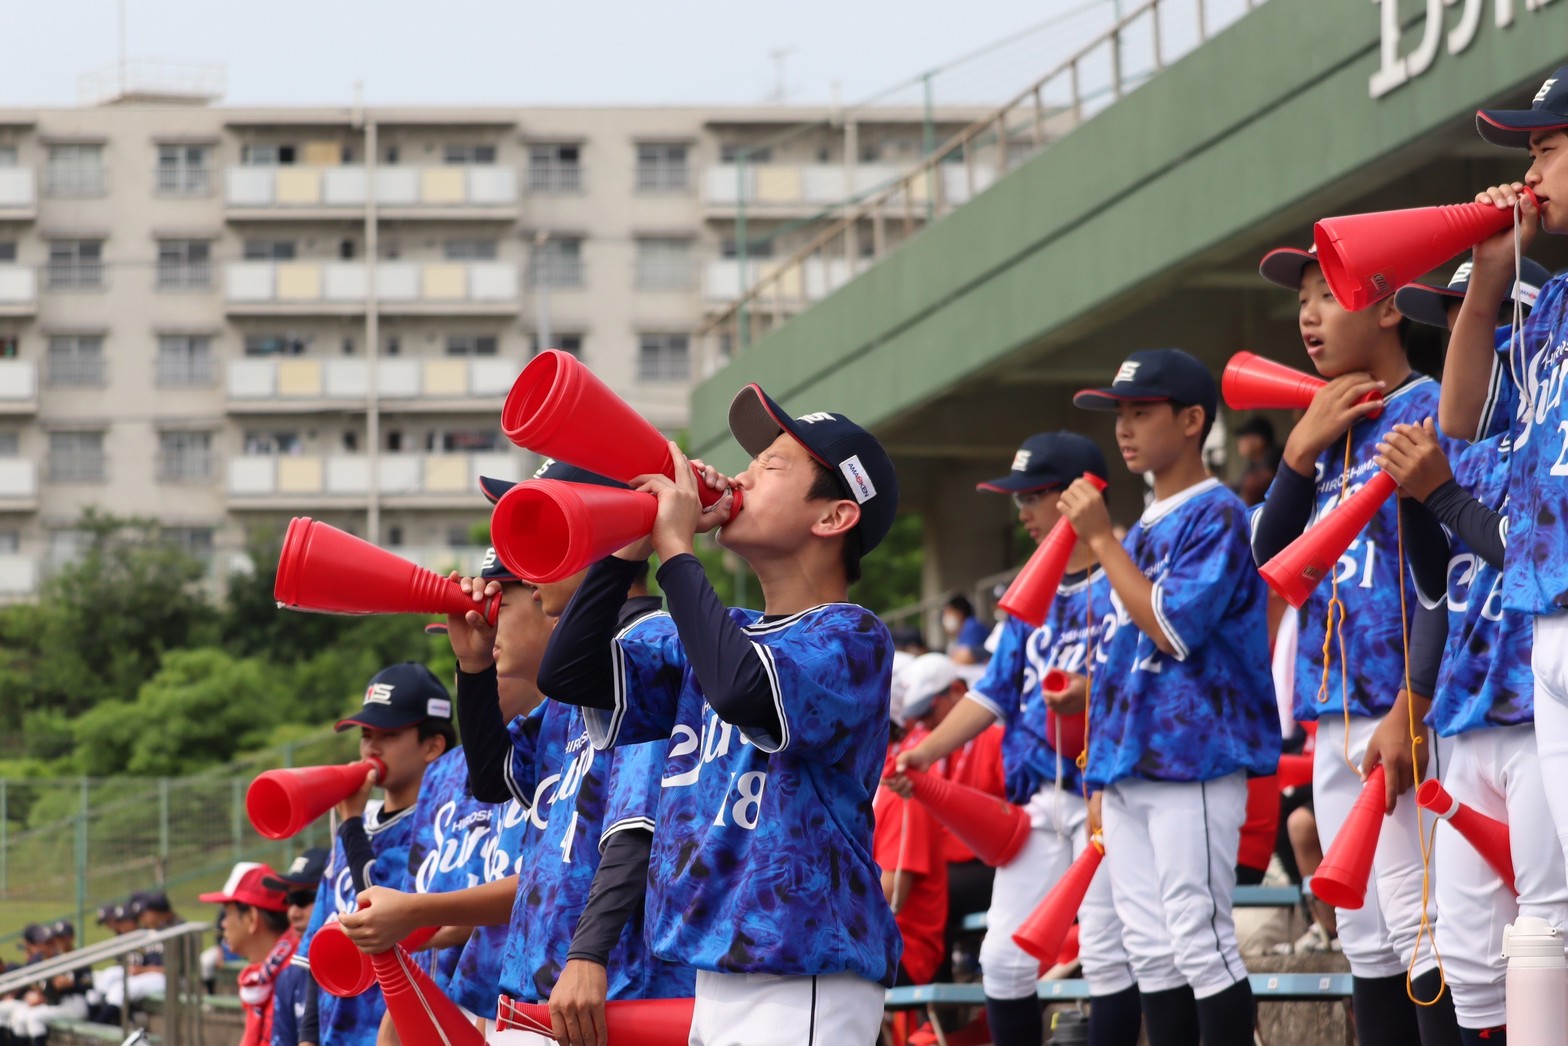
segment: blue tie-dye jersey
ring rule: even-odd
[[[1153,582],[1153,610],[1175,653],[1165,655],[1133,621],[1117,597],[1107,609],[1106,633],[1096,656],[1101,665],[1092,683],[1087,781],[1095,789],[1128,777],[1165,781],[1205,781],[1243,770],[1255,775],[1274,774],[1282,742],[1270,668],[1265,587],[1252,561],[1244,503],[1213,478],[1150,505],[1128,534],[1124,546],[1145,577]]]
[[[1005,727],[1002,750],[1008,800],[1021,806],[1042,787],[1054,784],[1070,791],[1079,790],[1081,775],[1072,756],[1059,757],[1046,729],[1046,707],[1041,686],[1043,676],[1050,667],[1084,675],[1091,631],[1098,631],[1102,617],[1111,609],[1110,587],[1102,570],[1096,568],[1093,573],[1066,580],[1059,589],[1043,626],[1037,629],[1014,617],[1004,623],[984,676],[974,685],[968,696],[992,712]]]
[[[320,991],[318,1015],[322,1046],[375,1046],[385,1006],[379,986],[374,986],[357,997],[343,999]],[[400,890],[406,883],[409,850],[414,832],[416,806],[411,806],[383,821],[381,804],[373,800],[367,807],[363,821],[375,857],[368,883]],[[357,909],[357,895],[340,835],[336,837],[311,920],[292,961],[308,966],[309,945],[322,925]]]
[[[506,925],[477,927],[464,946],[450,986],[450,997],[476,1016],[495,1019],[502,965],[509,929]],[[481,847],[483,883],[495,882],[520,872],[522,864],[521,847],[528,816],[522,805],[515,798],[496,808],[498,822]]]
[[[429,765],[422,780],[408,859],[408,877],[403,888],[406,892],[425,893],[451,892],[477,885],[481,880],[481,848],[491,833],[496,807],[475,800],[469,788],[466,759],[460,748],[454,748]],[[412,956],[444,992],[450,993],[450,984],[462,950],[461,946],[435,950],[425,949]]]
[[[1433,705],[1428,721],[1441,737],[1486,727],[1516,725],[1533,721],[1532,616],[1503,609],[1503,574],[1454,539],[1447,577],[1449,629]],[[1506,514],[1511,463],[1507,437],[1497,437],[1461,450],[1453,466],[1457,484],[1483,505]]]
[[[901,950],[901,937],[885,899],[872,853],[874,796],[887,752],[892,644],[886,628],[869,610],[850,604],[829,604],[770,621],[755,611],[731,609],[729,615],[746,633],[767,671],[783,736],[750,736],[718,717],[708,705],[669,616],[643,618],[618,633],[612,646],[618,679],[613,711],[586,709],[596,745],[660,741],[667,754],[649,877],[647,932],[655,953],[712,972],[783,975],[825,975],[848,972],[891,986]]]
[[[630,828],[652,831],[656,819],[664,745],[631,746],[611,753],[596,751],[590,743],[581,708],[547,700],[530,715],[510,724],[515,749],[507,775],[514,794],[526,808],[520,843],[519,885],[502,961],[500,990],[522,1001],[546,1001],[565,965],[576,926],[585,907],[604,841],[613,833]],[[608,961],[609,999],[686,997],[694,992],[694,971],[650,956],[640,920],[630,919]]]
[[[1320,696],[1324,678],[1323,642],[1334,585],[1328,577],[1319,583],[1298,613],[1299,635],[1295,671],[1295,717],[1303,722],[1341,713],[1347,703],[1352,716],[1381,717],[1391,708],[1405,677],[1400,585],[1406,584],[1406,612],[1413,616],[1417,603],[1416,589],[1399,563],[1398,497],[1391,497],[1339,558],[1336,572],[1338,597],[1345,613],[1342,631],[1344,676],[1342,672],[1340,636],[1336,634],[1329,646],[1326,692]],[[1397,423],[1419,424],[1437,416],[1439,387],[1431,378],[1415,374],[1386,397],[1380,418],[1360,421],[1318,458],[1313,512],[1309,528],[1339,505],[1345,480],[1346,438],[1351,446],[1347,497],[1355,493],[1377,474],[1376,445]],[[1439,437],[1446,452],[1453,456],[1462,444]]]
[[[1564,385],[1568,375],[1568,277],[1554,277],[1542,291],[1524,329],[1521,350],[1500,353],[1495,362],[1491,388],[1478,437],[1510,434],[1512,450],[1509,490],[1508,537],[1503,584],[1503,607],[1530,615],[1553,614],[1568,607],[1568,531],[1568,411],[1564,407]]]

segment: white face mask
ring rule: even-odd
[[[954,611],[944,612],[942,619],[942,623],[945,630],[950,633],[957,633],[963,625],[963,619],[961,615]]]

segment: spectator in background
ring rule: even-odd
[[[236,863],[224,887],[218,892],[202,894],[198,900],[224,906],[224,937],[228,949],[250,962],[238,977],[238,989],[247,1021],[240,1046],[264,1046],[273,1040],[273,989],[278,976],[287,966],[299,942],[299,934],[291,927],[285,892],[270,885],[276,873],[268,866],[252,862]]]
[[[330,854],[325,848],[306,849],[290,865],[286,872],[267,878],[262,885],[271,890],[280,890],[284,893],[290,927],[296,937],[302,936],[309,925],[317,898],[317,889],[322,881]],[[298,1042],[298,1027],[305,1014],[307,992],[314,987],[309,971],[298,964],[290,963],[274,982],[272,1037],[272,1046],[295,1046]]]
[[[1276,442],[1275,432],[1270,420],[1260,415],[1255,415],[1237,430],[1237,452],[1242,464],[1242,473],[1236,484],[1236,491],[1248,507],[1260,504],[1273,480],[1281,459],[1282,453]]]
[[[942,614],[942,625],[948,641],[946,654],[959,664],[980,664],[988,660],[989,654],[985,646],[990,630],[976,618],[973,605],[964,595],[955,593],[944,603]]]
[[[151,995],[160,995],[165,991],[164,950],[162,943],[153,943],[131,959],[127,968],[117,966],[94,972],[95,1000],[101,998],[101,1009],[94,1019],[118,1024],[120,1010],[128,1001],[134,1003]],[[135,893],[125,905],[116,907],[114,925],[116,934],[133,932],[138,929],[157,931],[181,923],[164,892],[155,890]]]
[[[927,653],[929,649],[919,628],[911,626],[900,626],[895,628],[891,628],[890,632],[896,652],[904,653],[912,657]]]

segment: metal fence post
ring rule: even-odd
[[[243,795],[240,778],[231,778],[231,822],[234,858],[238,861],[242,851],[242,825],[244,817],[243,808]]]
[[[8,780],[0,777],[0,897],[6,896],[8,892]]]
[[[76,842],[76,915],[77,925],[85,931],[86,923],[86,907],[88,852],[89,780],[85,775],[80,780],[80,796],[81,804],[78,819]]]
[[[161,885],[167,882],[169,857],[169,810],[170,800],[168,777],[159,777],[159,881]]]

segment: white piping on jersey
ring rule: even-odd
[[[1153,586],[1151,603],[1157,623],[1173,648],[1172,656],[1178,661],[1185,662],[1189,653],[1188,648],[1164,612],[1163,605],[1163,585],[1157,581]]]
[[[1164,499],[1154,501],[1145,510],[1140,519],[1141,524],[1147,527],[1157,522],[1185,503],[1211,490],[1221,486],[1220,481],[1213,476],[1182,490]]]
[[[748,734],[755,746],[766,754],[773,754],[787,748],[790,742],[790,731],[789,722],[785,709],[774,655],[771,649],[762,644],[753,642],[752,646],[762,664],[773,698],[777,715],[780,725],[780,736],[776,747],[769,748],[764,739]]]
[[[602,856],[607,842],[614,833],[629,830],[641,830],[653,833],[657,824],[653,818],[640,816],[624,818],[605,828],[601,835],[597,848]]]
[[[999,722],[1005,719],[1005,714],[999,705],[981,691],[971,688],[965,694],[966,699],[972,700],[992,714]]]
[[[1383,396],[1383,402],[1387,403],[1398,399],[1410,392],[1428,383],[1434,383],[1434,379],[1428,375],[1422,374],[1414,380],[1408,381]]]
[[[1502,387],[1503,374],[1501,353],[1494,356],[1488,387],[1482,410],[1477,422],[1475,432],[1468,438],[1471,443],[1482,442],[1488,425],[1498,408]]]
[[[845,606],[861,610],[866,609],[860,605],[844,601],[818,605],[775,620],[760,620],[752,625],[742,626],[742,630],[752,635],[764,634],[782,629],[793,625],[806,616],[822,610],[838,606]]]
[[[1075,594],[1087,588],[1098,579],[1105,576],[1103,567],[1096,565],[1083,579],[1074,582],[1060,584],[1057,593],[1066,595]]]
[[[532,795],[524,795],[516,779],[513,765],[513,761],[516,755],[516,750],[514,747],[505,760],[502,768],[504,780],[511,795],[523,810],[525,817],[531,814]]]
[[[627,686],[627,664],[621,642],[632,630],[645,623],[660,617],[669,618],[669,612],[661,610],[643,615],[626,624],[612,638],[611,644],[612,670],[612,708],[608,725],[603,729],[605,748],[613,746],[619,734],[628,705]],[[585,714],[585,723],[591,718]]]
[[[417,808],[417,803],[396,813],[386,820],[381,820],[381,816],[384,811],[384,805],[376,805],[373,811],[368,805],[363,819],[367,835],[375,835],[398,824],[407,817],[411,817]]]

